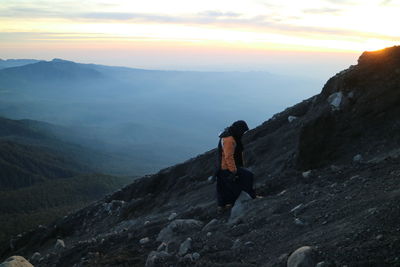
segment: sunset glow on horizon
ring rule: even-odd
[[[168,56],[180,58],[179,51],[189,57],[195,53],[194,58],[216,53],[230,51],[244,57],[253,53],[288,51],[343,53],[358,54],[367,50],[375,50],[399,44],[400,38],[400,31],[396,22],[400,5],[400,0],[371,0],[367,1],[347,0],[323,0],[291,1],[253,0],[245,1],[225,0],[181,1],[177,0],[163,1],[157,0],[139,1],[117,0],[59,1],[41,0],[37,1],[19,0],[0,0],[0,58],[23,57],[49,58],[54,56],[67,57],[74,55],[85,55],[83,59],[92,60],[98,51],[100,57],[106,57],[106,53],[114,53],[115,58],[122,57],[122,52],[131,60],[135,60],[135,54],[141,54],[135,64],[147,66],[145,54],[149,56],[165,51],[159,62],[154,61],[154,67],[167,65]],[[211,57],[208,62],[199,62],[199,64],[214,65]],[[185,65],[185,60],[180,65]]]

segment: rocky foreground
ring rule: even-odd
[[[362,53],[357,64],[331,78],[324,87],[321,93],[280,113],[245,135],[246,158],[249,168],[255,173],[257,191],[266,197],[251,201],[243,194],[232,210],[222,214],[216,213],[215,186],[209,178],[214,169],[215,151],[211,151],[188,161],[143,178],[98,202],[53,223],[22,234],[12,239],[9,246],[1,248],[0,255],[3,260],[13,255],[23,256],[36,266],[250,266],[400,266],[400,46],[379,51]]]

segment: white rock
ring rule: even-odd
[[[314,259],[313,260],[313,255],[314,251],[312,247],[308,246],[303,246],[292,253],[289,257],[287,263],[287,267],[315,267],[316,263]]]
[[[282,191],[277,195],[280,196],[284,195],[287,191],[288,190],[284,190]]]
[[[141,239],[140,238],[139,243],[143,245],[149,242],[150,240],[150,238],[148,237],[146,237]]]
[[[312,170],[309,170],[302,173],[303,178],[309,178],[311,176],[312,172]]]
[[[12,256],[4,261],[4,262],[0,264],[0,267],[34,267],[31,263],[21,256]]]
[[[328,101],[330,105],[331,105],[333,110],[339,110],[343,99],[343,93],[341,92],[337,92],[332,94],[328,97]]]
[[[304,204],[302,203],[293,208],[290,212],[293,213],[297,213],[303,209],[304,208]]]
[[[172,212],[168,218],[169,221],[172,221],[173,220],[178,216],[177,213],[174,212],[173,214]]]
[[[207,234],[207,237],[209,237],[213,234],[211,232],[207,232],[206,236]]]
[[[297,119],[299,117],[293,116],[288,116],[288,122],[290,123]]]
[[[213,175],[211,176],[209,176],[207,180],[208,180],[209,183],[214,183],[216,181],[216,177]]]
[[[59,239],[57,239],[54,249],[55,248],[56,250],[60,250],[65,248],[65,244],[63,240]]]

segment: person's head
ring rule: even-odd
[[[235,121],[230,127],[229,126],[231,133],[234,137],[241,138],[245,132],[249,130],[248,126],[246,122],[242,120],[237,120],[239,121]]]

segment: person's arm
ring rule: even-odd
[[[224,158],[227,165],[229,171],[233,173],[237,173],[237,169],[234,158],[234,153],[236,145],[236,143],[233,138],[234,137],[226,137],[228,138],[223,138],[223,146]]]

